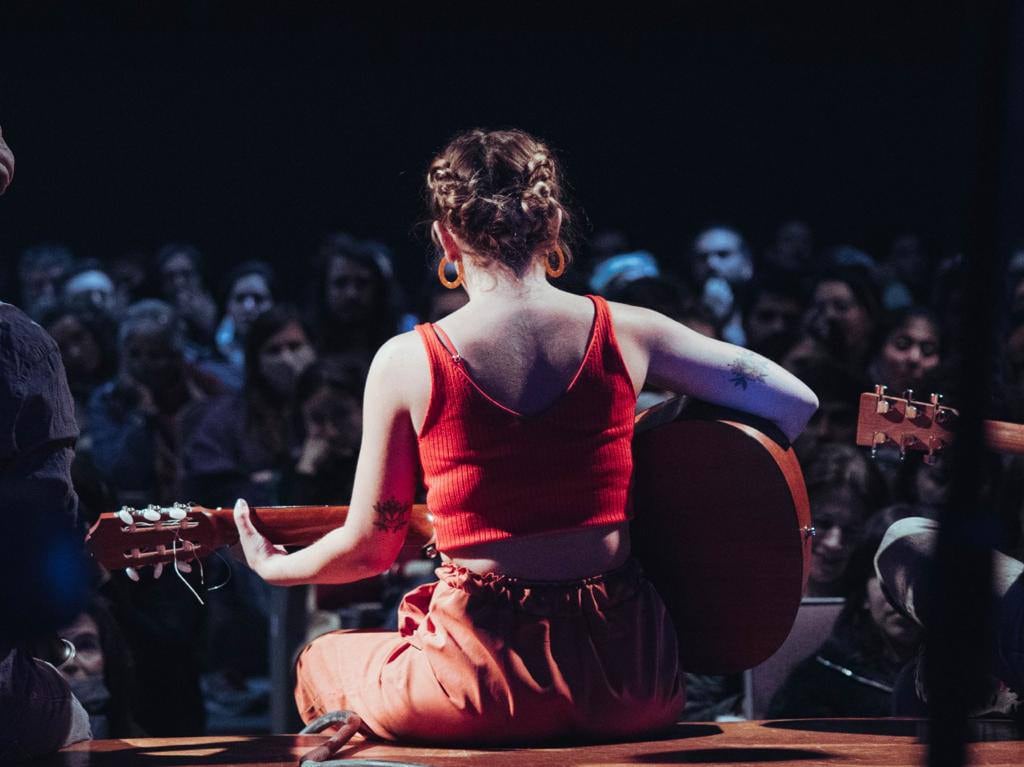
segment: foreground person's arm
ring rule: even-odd
[[[268,582],[277,585],[293,585],[305,583],[345,583],[381,574],[395,561],[405,539],[414,497],[418,457],[417,439],[412,426],[402,384],[415,376],[411,368],[415,359],[409,352],[411,342],[418,342],[414,333],[392,339],[379,350],[369,370],[364,398],[363,433],[349,513],[346,523],[300,551],[290,554],[273,545],[253,528],[245,502],[236,505],[235,518],[248,565]],[[324,502],[342,502],[346,499],[324,499]]]
[[[651,383],[674,392],[762,417],[776,424],[790,441],[799,435],[818,406],[817,396],[804,383],[773,361],[744,348],[706,337],[667,317],[651,310],[616,304],[616,318],[626,320],[618,325],[646,355],[646,379]]]
[[[15,166],[15,159],[13,154],[9,147],[3,139],[2,130],[0,130],[0,194],[4,193],[13,178]]]

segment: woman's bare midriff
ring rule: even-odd
[[[628,523],[617,525],[584,528],[509,539],[463,547],[441,554],[443,560],[481,574],[493,572],[533,581],[556,581],[577,580],[601,574],[617,568],[626,562],[630,553]]]

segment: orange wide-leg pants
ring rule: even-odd
[[[496,574],[481,575],[450,564],[437,568],[438,581],[412,590],[398,607],[399,632],[339,631],[321,636],[305,648],[297,662],[296,702],[306,723],[331,710],[348,709],[359,714],[368,730],[383,739],[443,744],[518,744],[569,738],[596,740],[630,737],[663,729],[678,719],[684,703],[675,632],[663,603],[635,560],[608,574],[567,583],[531,582]]]

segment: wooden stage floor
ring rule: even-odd
[[[560,767],[568,765],[705,764],[800,766],[823,765],[891,766],[924,764],[926,723],[915,720],[874,719],[846,720],[836,719],[722,723],[681,723],[659,740],[561,747],[493,749],[444,749],[386,745],[364,741],[350,743],[337,756],[358,765],[360,760],[376,760],[380,763],[450,767],[525,765]],[[194,765],[219,765],[223,767],[280,767],[297,765],[297,758],[326,739],[322,736],[276,735],[272,736],[215,736],[191,738],[92,741],[75,745],[49,758],[32,762],[33,767],[190,767]],[[971,765],[1018,767],[1024,763],[1024,733],[1005,722],[978,722],[968,751]]]

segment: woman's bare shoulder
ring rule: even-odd
[[[378,349],[373,362],[373,366],[392,372],[415,369],[425,366],[427,359],[426,351],[418,332],[414,330],[393,336]]]
[[[667,325],[676,325],[674,321],[662,314],[653,310],[623,303],[608,301],[608,304],[616,334],[621,339],[626,338],[639,342],[650,338],[652,333],[656,333]]]

